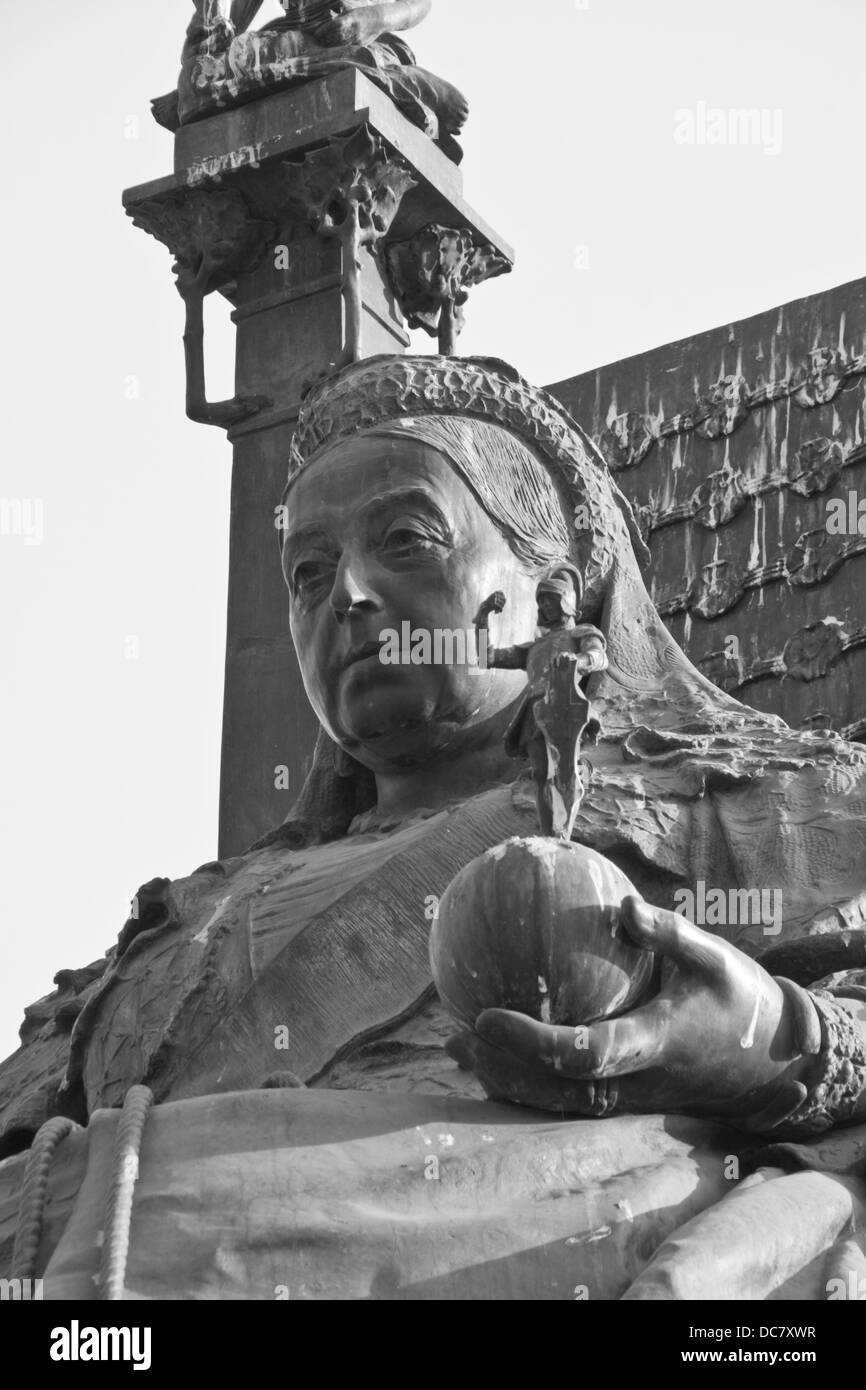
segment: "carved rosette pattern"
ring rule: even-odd
[[[464,306],[468,300],[470,289],[486,280],[510,272],[512,263],[490,244],[477,245],[470,232],[430,224],[405,242],[393,243],[385,247],[383,259],[391,287],[410,328],[419,328],[439,339],[439,352],[446,356],[453,355],[457,339],[465,324]]]
[[[790,398],[804,411],[831,403],[851,378],[866,374],[866,355],[848,356],[834,348],[822,347],[810,353],[809,360],[797,367],[787,379],[750,386],[743,376],[728,375],[698,394],[692,406],[661,421],[632,410],[609,420],[607,427],[595,440],[613,472],[641,464],[658,440],[694,433],[709,440],[722,440],[734,433],[755,409]]]

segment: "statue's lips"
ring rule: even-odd
[[[340,669],[344,670],[373,658],[380,659],[383,644],[381,640],[367,642],[349,651]]]

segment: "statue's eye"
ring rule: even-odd
[[[330,572],[330,567],[323,561],[315,561],[311,560],[297,564],[292,571],[291,580],[293,594],[298,598],[309,596],[319,586],[327,582]]]
[[[426,524],[419,520],[401,518],[390,525],[383,539],[383,547],[392,554],[409,554],[432,550],[438,544],[442,544],[441,538],[436,536]]]

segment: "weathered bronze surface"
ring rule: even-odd
[[[758,591],[812,594],[863,550],[856,493],[844,488],[862,453],[861,399],[866,347],[845,322],[799,325],[784,349],[768,321],[704,373],[690,344],[666,376],[666,401],[593,383],[591,440],[556,400],[498,360],[453,356],[469,288],[510,268],[511,254],[462,201],[455,140],[468,111],[456,89],[419,68],[399,34],[425,18],[431,0],[283,0],[285,20],[251,31],[262,0],[197,0],[177,91],[154,108],[176,135],[174,174],[125,195],[131,217],[170,248],[186,313],[187,413],[229,431],[235,450],[221,857],[180,880],[150,879],[105,960],[55,975],[56,991],[27,1009],[19,1050],[0,1066],[0,1271],[45,1280],[48,1298],[823,1298],[862,1253],[854,1241],[866,1208],[866,888],[863,865],[866,752],[823,727],[792,729],[714,685],[719,647],[693,666],[662,620],[723,624]],[[744,653],[735,633],[724,640],[732,687],[823,682],[864,645],[853,618],[807,607],[779,646]],[[236,305],[237,395],[220,403],[206,399],[202,301],[216,291]],[[261,791],[279,759],[278,738],[295,738],[290,770],[307,774],[287,816]],[[750,421],[783,404],[788,418],[779,457],[737,452]],[[406,356],[402,317],[438,338],[439,356]],[[641,574],[663,538],[651,596]],[[769,552],[765,502],[775,494],[777,525]],[[639,502],[638,518],[610,474],[619,471]],[[791,411],[822,425],[796,436]],[[689,538],[671,569],[675,526]],[[291,644],[310,707],[303,715]],[[671,411],[677,379],[693,392]],[[288,599],[276,588],[278,544]]]
[[[83,1122],[143,1083],[156,1096],[151,1146],[143,1149],[142,1195],[184,1210],[189,1179],[183,1176],[184,1119],[198,1127],[192,1226],[199,1267],[225,1274],[194,1275],[178,1249],[167,1270],[140,1224],[135,1230],[126,1287],[144,1298],[187,1279],[193,1297],[236,1296],[238,1274],[260,1289],[278,1250],[310,1297],[328,1296],[320,1274],[346,1239],[347,1191],[359,1210],[367,1210],[367,1180],[395,1196],[394,1223],[413,1213],[416,1248],[439,1197],[415,1192],[403,1137],[449,1097],[455,1185],[438,1213],[448,1232],[460,1232],[432,1266],[391,1240],[392,1216],[353,1227],[367,1296],[425,1298],[464,1286],[494,1297],[497,1280],[477,1264],[491,1207],[509,1236],[502,1250],[509,1296],[556,1297],[542,1258],[521,1273],[514,1231],[538,1243],[539,1196],[552,1181],[585,1236],[570,1269],[600,1297],[692,1297],[754,1188],[732,1188],[723,1164],[736,1157],[740,1176],[767,1138],[796,1138],[797,1163],[815,1168],[799,1222],[781,1226],[771,1197],[762,1216],[749,1210],[753,1241],[767,1222],[777,1252],[772,1270],[753,1266],[744,1244],[739,1267],[749,1297],[805,1282],[816,1297],[820,1254],[842,1251],[863,1202],[851,1176],[863,1149],[865,1054],[856,971],[819,982],[820,967],[845,958],[824,952],[808,967],[809,940],[833,929],[863,931],[862,812],[866,755],[833,735],[790,730],[714,687],[682,656],[644,589],[629,508],[593,445],[548,394],[533,390],[507,365],[486,360],[386,356],[352,365],[308,395],[295,436],[282,538],[293,637],[321,732],[310,777],[293,813],[250,854],[204,866],[184,881],[152,880],[103,967],[63,976],[61,988],[33,1011],[23,1047],[0,1068],[0,1103],[6,1152],[22,1147],[43,1118],[59,1111]],[[622,1017],[576,1031],[494,1010],[442,1050],[451,1027],[432,996],[427,941],[431,914],[457,869],[513,836],[531,835],[536,808],[501,741],[525,698],[522,670],[481,669],[471,663],[386,665],[382,634],[407,620],[414,630],[470,629],[478,594],[503,592],[502,644],[517,645],[537,618],[539,576],[568,563],[581,577],[580,617],[603,635],[608,666],[590,675],[587,689],[602,735],[585,750],[586,782],[573,835],[632,880],[636,898],[623,910],[631,942],[665,959],[656,994]],[[113,1117],[92,1121],[61,1171],[65,1182],[80,1181],[82,1161],[89,1195],[62,1232],[51,1226],[43,1254],[48,1286],[60,1296],[91,1297],[100,1194],[111,1172]],[[246,1222],[226,1236],[227,1175],[236,1170],[216,1156],[244,1151],[246,1179],[228,1201],[274,1200],[272,1152],[289,1115],[302,1120],[311,1154],[291,1166],[295,1186],[266,1242]],[[730,895],[758,886],[782,891],[780,920],[732,916],[706,931],[672,911],[678,892],[700,881]],[[617,1236],[599,1265],[594,1237],[599,1208],[574,1146],[601,1145],[606,1223]],[[799,976],[814,992],[769,973],[755,961],[770,942],[800,942]],[[675,1143],[658,1147],[659,1115],[688,1115],[692,1157],[680,1171]],[[238,1262],[214,1262],[200,1214],[216,1204],[225,1239]],[[0,1218],[14,1209],[21,1165],[0,1168]],[[479,1090],[526,1108],[514,1131],[497,1106],[478,1111]],[[391,1280],[375,1282],[384,1228],[389,1249],[400,1251]],[[415,1092],[386,1098],[386,1111],[339,1091]],[[774,1183],[792,1166],[784,1144],[769,1159]],[[692,1217],[704,1221],[672,1254],[668,1241]],[[262,1158],[250,1160],[250,1126],[262,1131]],[[531,1175],[542,1142],[546,1179]],[[480,1156],[485,1143],[498,1146],[492,1168]],[[649,1147],[659,1182],[643,1173]],[[534,1198],[525,1216],[526,1163]],[[574,1120],[554,1126],[539,1108]]]

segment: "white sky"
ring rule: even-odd
[[[15,1048],[23,1006],[50,990],[54,972],[90,962],[115,940],[137,886],[154,876],[181,877],[215,854],[224,649],[230,450],[222,434],[184,420],[181,315],[167,251],[125,221],[120,190],[171,171],[171,136],[150,121],[148,99],[171,89],[190,5],[181,0],[43,0],[4,16],[3,378],[6,394],[0,499],[42,499],[43,544],[0,534],[0,671],[2,754],[0,797],[0,1057]],[[461,350],[504,356],[542,384],[866,274],[866,198],[861,145],[866,9],[860,0],[595,0],[435,0],[434,16],[412,37],[421,62],[464,88],[473,103],[464,164],[468,200],[519,250],[516,274],[475,291]],[[781,111],[782,153],[767,156],[760,146],[685,146],[674,141],[674,111],[699,104]],[[232,394],[232,346],[225,305],[214,305],[209,382],[212,397]],[[128,638],[139,640],[138,660],[125,658]],[[261,22],[279,12],[268,0]],[[589,268],[575,267],[583,245]]]

